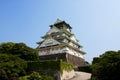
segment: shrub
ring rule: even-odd
[[[116,52],[117,51],[109,51],[105,52],[102,56],[101,54],[98,58],[94,58],[93,60],[92,67],[92,80],[119,80],[120,78],[120,51]]]
[[[63,70],[70,71],[74,68],[73,67],[71,64],[64,62],[61,60],[55,61],[57,60],[50,60],[48,61],[29,61],[28,64],[28,70],[29,72],[34,71],[47,70],[52,70],[56,71],[56,70],[61,72],[61,74]]]
[[[30,75],[27,79],[30,80],[41,80],[43,78],[38,74],[40,73],[34,72],[31,74]]]
[[[19,80],[52,80],[54,79],[50,76],[46,75],[41,75],[37,72],[32,72],[34,73],[29,74],[31,75],[20,77]]]
[[[20,76],[25,75],[26,71],[25,70],[27,67],[26,62],[18,57],[17,57],[13,55],[4,54],[0,54],[0,79],[5,80],[12,80],[14,77],[14,79]]]
[[[91,66],[81,66],[77,68],[79,69],[77,70],[90,73],[92,72]]]

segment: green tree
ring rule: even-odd
[[[16,43],[11,42],[7,42],[5,43],[1,43],[0,46],[0,53],[11,53],[11,51],[13,47],[15,44]]]
[[[23,43],[17,43],[13,46],[12,50],[12,54],[17,55],[21,58],[28,61],[38,60],[38,54],[37,50],[34,49],[27,46]]]
[[[2,53],[8,54],[12,54],[17,56],[27,61],[38,60],[38,53],[36,49],[31,48],[27,46],[25,45],[27,44],[22,43],[18,43],[9,42],[5,43],[2,43],[0,46],[0,53],[4,54]]]
[[[116,52],[117,51],[109,51],[105,52],[102,56],[101,54],[98,58],[94,58],[92,64],[92,80],[119,80],[120,78],[119,74],[120,76],[120,51]]]
[[[11,42],[8,42],[0,44],[0,79],[3,80],[16,80],[16,78],[18,78],[20,76],[25,75],[27,66],[27,61],[34,61],[38,60],[38,54],[37,50],[34,49],[27,46],[23,43],[15,43]]]
[[[18,57],[8,54],[0,54],[0,79],[3,80],[14,80],[18,77],[24,75],[25,75],[26,71],[25,70],[27,67],[26,62]]]

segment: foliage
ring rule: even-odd
[[[54,79],[50,76],[46,75],[41,75],[37,72],[32,72],[34,73],[29,74],[31,75],[20,77],[20,80],[52,80]]]
[[[16,43],[10,42],[6,42],[8,43],[1,43],[0,46],[0,53],[11,53],[12,49],[15,44]]]
[[[77,68],[80,70],[78,71],[81,71],[91,73],[92,71],[91,66],[81,66]]]
[[[40,73],[34,72],[31,74],[30,75],[27,79],[30,80],[41,80],[42,77],[38,74]]]
[[[71,64],[64,62],[61,60],[55,61],[57,60],[52,60],[50,61],[29,61],[28,64],[28,71],[33,71],[46,70],[50,70],[48,69],[52,70],[56,70],[61,71],[61,74],[63,70],[70,71],[74,68],[73,67]]]
[[[120,76],[120,51],[116,52],[117,51],[107,51],[107,52],[100,56],[101,57],[95,58],[93,59],[92,70],[92,80],[119,80],[120,78],[119,74]]]
[[[28,71],[36,71],[49,69],[54,70],[59,70],[60,69],[60,65],[59,61],[29,61],[28,64]]]
[[[39,61],[38,52],[34,49],[31,48],[27,46],[23,43],[19,43],[7,42],[8,43],[4,43],[0,44],[0,79],[5,80],[17,80],[20,76],[25,76],[24,77],[19,78],[22,80],[27,80],[28,77],[32,80],[32,79],[34,80],[41,78],[40,80],[52,80],[52,78],[50,76],[46,75],[39,75],[39,74],[35,72],[30,75],[26,76],[23,75],[27,74],[26,73],[26,69],[29,72],[44,70],[48,70],[61,71],[61,74],[63,70],[70,71],[74,68],[73,67],[72,65],[62,61],[63,60],[53,61]],[[32,78],[36,78],[34,79]]]
[[[25,61],[15,56],[8,54],[10,55],[6,54],[0,54],[0,79],[5,80],[11,80],[16,78],[17,77],[21,76],[25,74],[25,70],[27,66]]]
[[[0,79],[5,80],[13,80],[11,79],[15,80],[20,76],[25,75],[26,73],[27,64],[26,61],[33,61],[38,60],[38,54],[36,50],[31,48],[27,46],[23,43],[15,43],[11,42],[7,42],[5,43],[1,43],[0,46]]]
[[[40,80],[52,80],[54,79],[50,76],[46,75],[42,75],[42,79]]]
[[[18,78],[20,79],[18,80],[28,80],[26,79],[30,76],[23,76]]]
[[[0,52],[3,53],[8,54],[12,54],[17,56],[27,61],[36,60],[38,60],[38,54],[37,50],[31,48],[27,46],[23,43],[18,43],[8,42],[6,43],[2,43],[0,46]]]
[[[17,43],[13,46],[12,50],[12,54],[17,55],[21,58],[28,61],[34,60],[38,60],[38,52],[34,49],[31,48],[27,46],[23,43]]]
[[[69,63],[63,62],[65,61],[60,60],[60,70],[62,74],[63,72],[63,70],[68,71],[68,72],[72,70],[73,70],[73,65]]]

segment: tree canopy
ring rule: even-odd
[[[120,78],[120,51],[115,52],[117,51],[108,51],[106,52],[102,55],[98,56],[100,57],[96,57],[93,59],[92,66],[92,80],[119,80]]]
[[[40,75],[38,72],[35,72],[31,73],[31,74],[26,76],[20,77],[20,80],[53,80],[53,78],[51,76],[47,75]]]
[[[3,80],[12,80],[12,79],[22,75],[25,75],[26,71],[25,70],[27,67],[26,62],[18,57],[17,57],[13,55],[12,55],[8,54],[10,55],[6,54],[0,54],[0,79]]]
[[[3,80],[16,80],[17,77],[18,79],[18,77],[26,74],[27,62],[28,61],[34,61],[38,60],[38,55],[37,50],[34,49],[27,46],[23,43],[19,43],[7,42],[8,43],[4,43],[0,44],[0,79]]]
[[[5,43],[2,43],[0,46],[0,53],[5,54],[12,54],[17,56],[27,61],[36,60],[38,60],[38,54],[37,50],[34,49],[27,46],[23,43],[18,43],[9,42]]]
[[[9,54],[7,53],[11,54],[12,49],[15,44],[16,43],[10,42],[6,42],[8,43],[1,43],[0,46],[0,53],[3,53],[1,54],[6,53]]]

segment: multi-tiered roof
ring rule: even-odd
[[[53,25],[50,25],[50,30],[43,36],[42,37],[44,40],[40,42],[38,42],[39,46],[38,45],[38,50],[42,52],[38,54],[41,55],[43,50],[44,50],[44,55],[47,55],[45,54],[45,50],[47,51],[49,50],[49,55],[52,54],[53,54],[51,50],[50,49],[54,48],[55,49],[57,50],[59,48],[62,50],[57,52],[59,53],[56,52],[58,51],[53,51],[57,53],[53,53],[56,54],[63,52],[70,53],[73,55],[78,56],[82,57],[80,58],[84,58],[83,55],[86,54],[82,51],[81,50],[82,46],[78,43],[78,41],[75,37],[75,36],[71,31],[72,27],[64,21],[62,21],[58,19],[57,20]]]

